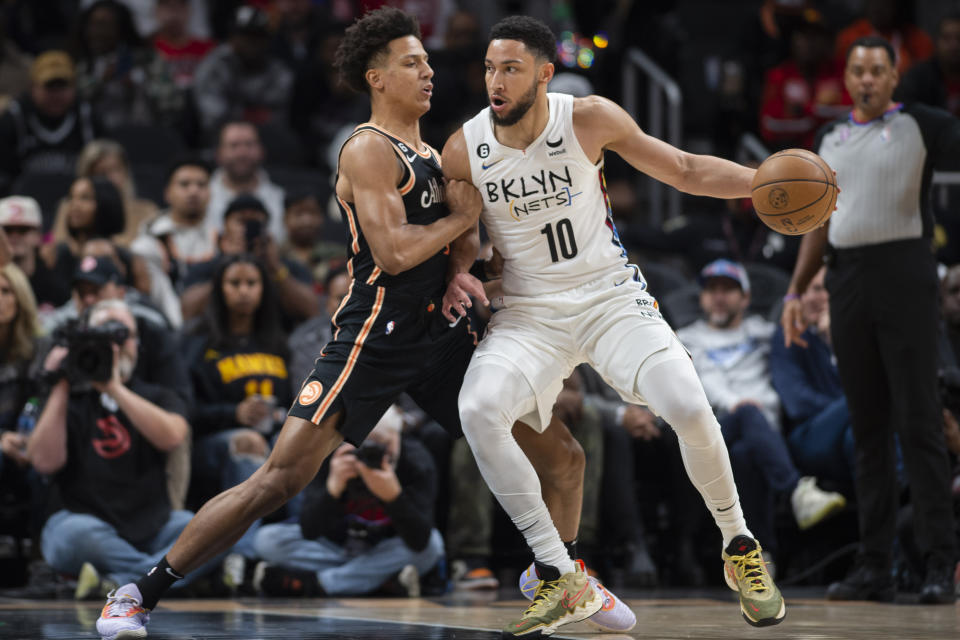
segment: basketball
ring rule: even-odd
[[[818,154],[802,149],[788,149],[771,155],[759,166],[751,187],[753,205],[760,219],[773,230],[786,235],[802,235],[824,224],[830,218],[835,206],[838,192],[834,172]]]

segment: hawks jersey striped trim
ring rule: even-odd
[[[338,336],[341,328],[337,322],[337,319],[341,310],[345,307],[353,292],[355,281],[351,278],[350,284],[347,293],[342,300],[332,317],[330,322],[337,328],[333,335],[334,341]]]
[[[371,330],[375,321],[381,310],[386,291],[384,287],[377,287],[376,297],[370,314],[363,324],[360,332],[357,336],[346,363],[336,381],[310,420],[315,424],[319,424],[328,409],[343,387],[353,371],[363,345]]]
[[[356,255],[360,250],[359,241],[358,224],[351,204],[347,202],[339,196],[337,196],[337,200],[347,215],[346,216],[349,229],[351,236],[351,249]]]

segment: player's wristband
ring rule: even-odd
[[[798,294],[794,293],[790,293],[783,296],[783,302],[785,303],[796,300],[798,300],[802,297]]]
[[[483,282],[488,282],[491,278],[487,275],[486,268],[486,261],[482,259],[477,259],[469,269],[469,273],[480,281]]]

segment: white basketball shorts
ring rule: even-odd
[[[690,357],[660,313],[658,303],[642,284],[619,272],[569,290],[537,296],[504,296],[499,310],[493,314],[485,336],[472,357],[471,368],[485,357],[495,357],[517,369],[530,385],[536,397],[536,411],[520,419],[541,433],[549,424],[553,405],[565,379],[580,363],[589,363],[627,403],[646,404],[638,390],[638,383],[649,368],[667,360]]]

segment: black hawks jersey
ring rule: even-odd
[[[354,203],[348,202],[337,196],[338,205],[349,232],[347,253],[349,273],[355,281],[386,288],[390,292],[426,297],[442,295],[447,271],[449,246],[420,264],[406,271],[392,276],[382,271],[375,263],[372,253],[360,227]],[[443,180],[439,154],[428,144],[426,153],[415,150],[409,144],[369,122],[358,126],[348,140],[360,132],[369,131],[381,135],[390,141],[403,168],[403,172],[398,188],[402,197],[408,224],[427,225],[449,214],[444,202]]]

